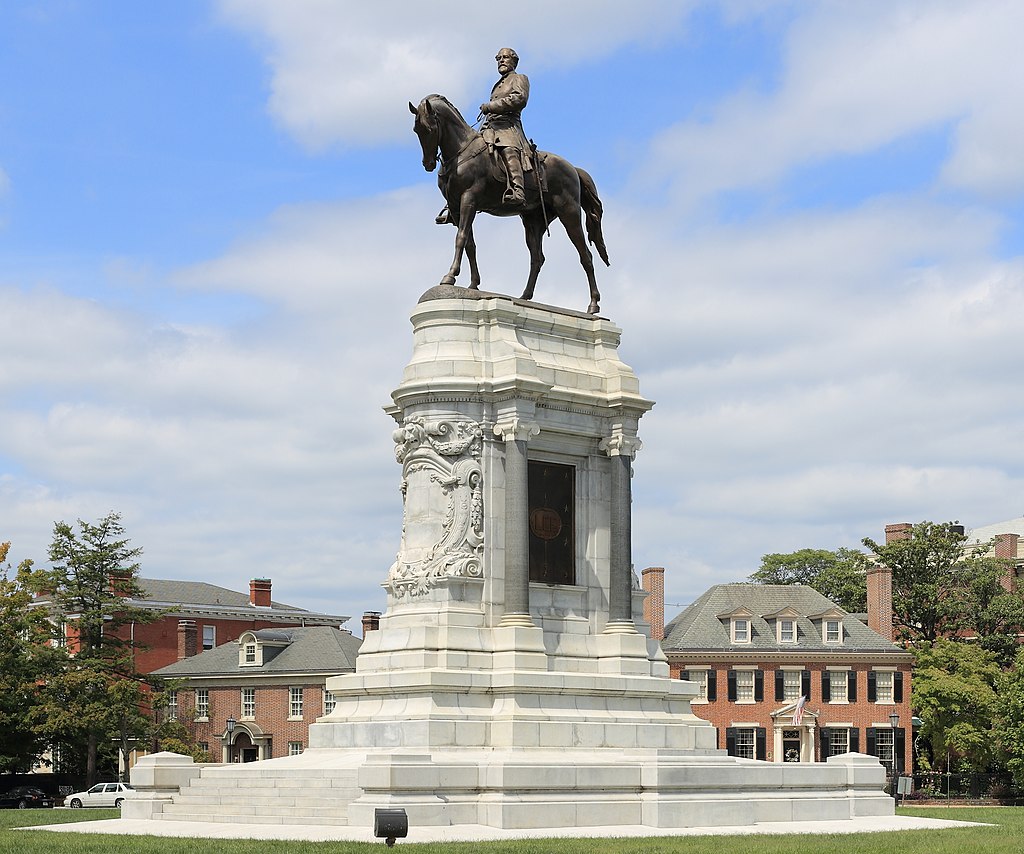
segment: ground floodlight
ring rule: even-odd
[[[393,847],[397,838],[404,838],[408,836],[408,818],[405,809],[376,808],[374,812],[374,837],[385,839],[385,844],[389,847]]]

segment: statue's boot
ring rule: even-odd
[[[446,205],[435,218],[435,223],[441,225],[452,223],[449,207]]]
[[[501,151],[507,172],[510,186],[503,196],[503,203],[513,206],[524,206],[525,200],[523,170],[519,151],[511,147],[503,147]]]

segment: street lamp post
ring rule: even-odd
[[[226,721],[226,732],[228,737],[227,752],[227,761],[233,761],[233,747],[231,737],[236,725],[236,720],[233,716],[229,716]]]
[[[888,715],[892,730],[892,791],[894,799],[898,801],[899,761],[897,746],[896,732],[899,725],[900,715],[894,711]]]

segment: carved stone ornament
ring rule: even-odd
[[[456,418],[431,419],[412,417],[393,433],[396,458],[403,466],[402,492],[404,509],[401,547],[396,560],[390,569],[385,586],[394,597],[422,595],[448,577],[478,578],[482,576],[483,532],[483,507],[481,455],[483,428],[478,422]]]

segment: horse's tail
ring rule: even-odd
[[[581,192],[581,206],[585,215],[585,224],[588,241],[595,247],[606,266],[610,266],[601,226],[603,211],[603,205],[598,195],[596,185],[592,177],[584,170],[577,167],[576,170],[580,178]]]

